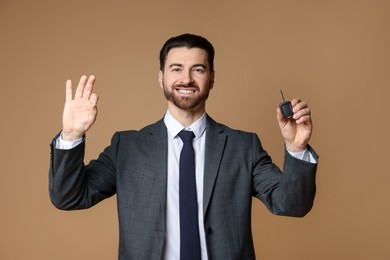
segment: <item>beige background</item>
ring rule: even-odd
[[[167,106],[158,84],[158,53],[165,40],[174,35],[189,32],[206,36],[216,47],[216,84],[208,103],[208,113],[217,120],[233,127],[258,133],[264,145],[279,165],[282,161],[283,147],[275,117],[275,109],[280,101],[279,89],[283,88],[286,98],[299,97],[308,101],[313,113],[315,128],[311,143],[321,155],[318,173],[318,192],[313,210],[303,219],[272,216],[258,200],[253,203],[253,231],[258,259],[285,260],[320,259],[390,259],[390,219],[388,154],[390,126],[389,120],[390,74],[390,1],[311,1],[307,0],[245,1],[124,1],[22,1],[0,0],[0,13],[1,163],[0,196],[0,259],[9,260],[32,259],[116,259],[118,239],[115,197],[87,211],[60,212],[51,205],[48,195],[47,173],[49,162],[49,142],[60,129],[66,78],[77,82],[81,75],[94,73],[97,77],[96,90],[100,96],[98,121],[88,135],[86,160],[94,159],[109,142],[114,130],[137,129],[161,118]]]

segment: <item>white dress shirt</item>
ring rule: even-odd
[[[180,260],[180,225],[179,202],[179,159],[183,143],[178,135],[183,129],[193,131],[195,136],[193,141],[193,145],[195,156],[195,164],[196,184],[198,208],[199,233],[201,249],[201,255],[203,260],[207,260],[207,251],[205,237],[203,215],[203,185],[205,150],[205,144],[206,136],[205,132],[206,128],[206,114],[204,114],[188,128],[184,128],[167,110],[167,112],[164,118],[164,122],[167,128],[168,146],[168,162],[167,191],[167,211],[166,209],[167,231],[165,245],[164,259],[175,259]]]

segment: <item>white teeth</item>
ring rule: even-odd
[[[179,89],[178,92],[181,93],[186,94],[193,93],[196,91],[192,90],[184,89]]]

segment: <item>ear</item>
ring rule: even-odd
[[[164,89],[163,88],[163,73],[160,69],[159,72],[159,80],[160,88]]]
[[[210,88],[211,90],[214,86],[215,72],[216,71],[213,71],[210,76]]]

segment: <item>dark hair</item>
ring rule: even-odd
[[[208,60],[211,73],[214,69],[214,49],[212,45],[208,40],[203,37],[196,35],[190,34],[186,33],[188,34],[184,34],[174,37],[173,37],[166,41],[162,48],[160,52],[160,70],[163,71],[168,53],[173,48],[185,47],[190,48],[198,48],[202,49],[206,51],[208,55]]]

